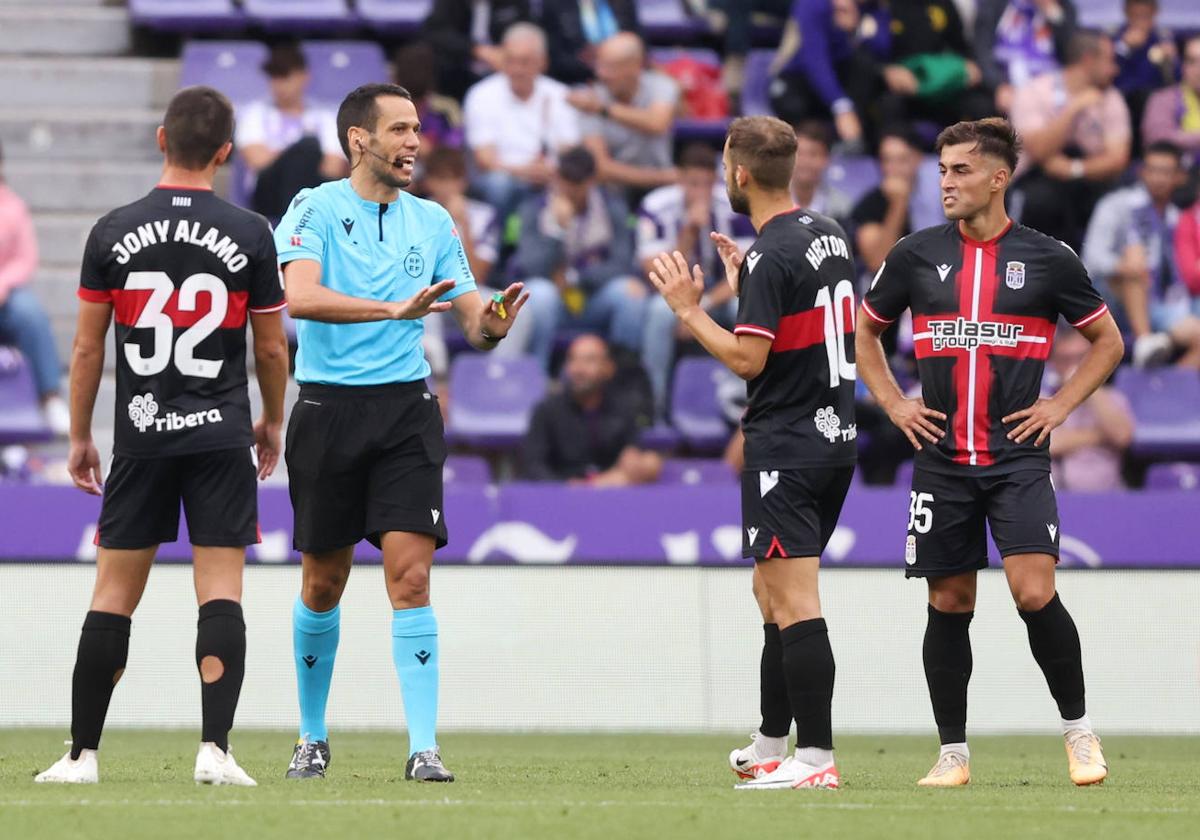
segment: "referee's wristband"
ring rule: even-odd
[[[484,341],[492,344],[498,343],[504,339],[507,335],[494,336],[487,332],[487,330],[481,327],[480,330],[480,335]]]

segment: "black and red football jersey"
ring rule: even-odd
[[[748,383],[747,408],[743,419],[746,470],[770,470],[851,464],[856,460],[854,321],[856,310],[853,281],[855,271],[847,236],[833,219],[798,208],[773,217],[760,229],[758,238],[746,253],[741,267],[736,334],[766,337],[773,342],[763,371]]]
[[[116,328],[116,415],[114,453],[127,457],[159,457],[250,446],[253,440],[247,384],[245,328],[248,314],[282,310],[285,305],[271,229],[263,217],[229,204],[207,190],[160,186],[138,201],[112,211],[97,222],[89,236],[83,257],[79,297],[84,301],[112,303]]]
[[[912,310],[915,352],[925,405],[947,414],[946,436],[937,446],[925,444],[916,457],[921,467],[953,473],[997,474],[1030,468],[1050,470],[1048,446],[1035,447],[1032,437],[1019,445],[1007,439],[1002,417],[1034,405],[1040,394],[1045,362],[1050,353],[1059,316],[1078,329],[1103,317],[1108,310],[1075,253],[1066,245],[1033,229],[1010,223],[1003,233],[986,243],[965,238],[956,223],[927,228],[899,241],[887,256],[863,302],[864,313],[881,324],[890,324],[907,308]]]

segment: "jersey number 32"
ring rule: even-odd
[[[185,376],[213,379],[219,375],[224,360],[197,359],[194,354],[197,346],[220,326],[226,317],[228,306],[228,289],[219,278],[207,273],[197,273],[186,278],[178,289],[177,307],[180,311],[193,312],[197,310],[198,296],[203,292],[209,295],[211,302],[210,309],[183,332],[174,343],[174,363],[179,372]],[[138,271],[129,273],[125,285],[125,290],[149,290],[150,295],[135,324],[136,329],[153,329],[153,350],[147,358],[139,345],[131,344],[124,345],[126,359],[134,374],[150,377],[164,371],[171,360],[175,324],[165,310],[175,291],[174,283],[164,271]]]

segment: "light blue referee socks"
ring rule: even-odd
[[[316,741],[328,741],[325,714],[340,633],[340,606],[326,612],[317,612],[310,609],[297,597],[293,611],[293,638],[300,711],[300,736]]]
[[[410,744],[410,756],[418,752],[436,748],[436,728],[439,680],[438,633],[437,621],[431,606],[394,611],[392,624],[393,658],[401,686]]]

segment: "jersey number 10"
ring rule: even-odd
[[[855,363],[847,360],[845,338],[848,333],[852,335],[854,330],[855,304],[853,286],[850,280],[843,280],[838,282],[831,292],[830,287],[824,285],[816,293],[815,306],[823,310],[824,320],[823,334],[826,347],[831,388],[838,386],[842,380],[854,381],[857,377]],[[847,317],[849,322],[847,330]]]
[[[175,343],[174,352],[175,366],[182,375],[210,379],[219,375],[224,360],[199,359],[194,356],[195,348],[218,328],[225,319],[228,306],[228,290],[220,279],[208,273],[197,273],[186,278],[179,288],[177,306],[180,311],[196,311],[199,293],[207,292],[211,300],[210,310],[184,331]],[[155,375],[165,370],[171,359],[175,325],[165,309],[176,289],[170,277],[162,271],[138,271],[129,273],[124,290],[149,290],[151,294],[133,327],[153,329],[153,350],[149,357],[144,356],[139,346],[131,344],[124,345],[126,359],[133,372],[142,376]]]

